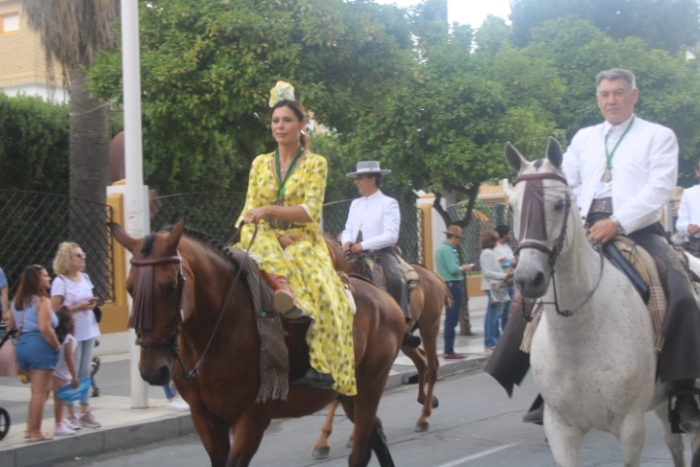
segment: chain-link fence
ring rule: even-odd
[[[398,244],[402,251],[404,259],[410,262],[424,263],[424,251],[422,241],[424,226],[423,212],[414,205],[403,203],[399,203],[401,217],[401,221]],[[345,227],[351,202],[353,200],[343,200],[330,203],[324,205],[323,210],[323,228],[325,233],[336,239]]]
[[[472,214],[472,219],[468,226],[463,230],[462,239],[460,243],[460,249],[464,255],[463,262],[467,264],[472,263],[478,265],[481,251],[479,247],[479,238],[482,232],[493,229],[498,225],[504,224],[511,225],[510,215],[506,205],[502,204],[490,204],[480,201],[476,201]],[[453,221],[464,218],[467,210],[468,202],[467,201],[446,207],[447,211]],[[478,275],[478,270],[473,272]]]
[[[104,300],[114,300],[113,288],[111,239],[106,224],[113,219],[111,207],[99,203],[52,194],[22,191],[0,191],[0,265],[7,277],[11,297],[19,284],[20,276],[25,267],[31,264],[42,264],[52,273],[52,264],[59,242],[72,241],[79,244],[87,256],[86,270],[95,286],[94,294]]]
[[[235,192],[196,192],[192,193],[178,194],[151,198],[150,202],[151,220],[151,231],[156,232],[176,223],[183,215],[187,214],[186,221],[188,226],[207,233],[223,244],[228,244],[232,238],[235,231],[234,225],[245,204],[245,193]]]

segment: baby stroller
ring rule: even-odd
[[[9,431],[10,423],[10,417],[8,411],[1,407],[0,408],[0,440],[4,439]],[[14,335],[14,331],[8,331],[6,323],[0,321],[0,348]]]

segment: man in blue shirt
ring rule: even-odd
[[[445,233],[447,236],[445,242],[437,249],[435,260],[437,272],[445,281],[453,299],[452,305],[446,308],[446,314],[444,328],[444,340],[445,344],[444,359],[449,360],[465,359],[465,356],[454,351],[455,329],[459,320],[459,312],[464,296],[464,273],[471,270],[474,265],[470,264],[460,265],[458,252],[456,248],[462,238],[462,230],[459,226],[450,225]]]

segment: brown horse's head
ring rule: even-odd
[[[115,239],[132,253],[131,269],[127,279],[126,287],[133,300],[129,326],[135,330],[137,337],[137,342],[142,348],[139,366],[141,377],[151,385],[164,385],[171,379],[174,364],[176,344],[180,326],[190,312],[185,290],[185,278],[182,271],[182,260],[177,250],[185,225],[183,218],[170,232],[154,234],[138,239],[133,238],[118,224],[111,223],[110,228]]]

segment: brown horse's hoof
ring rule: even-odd
[[[353,448],[354,440],[355,439],[351,436],[350,436],[347,443],[346,442],[346,447],[349,448]]]
[[[415,428],[415,432],[424,432],[428,431],[429,427],[429,422],[427,421],[422,421],[424,422],[419,422],[417,423]]]
[[[329,455],[330,451],[330,447],[328,446],[323,446],[321,447],[314,447],[312,454],[313,458],[318,460],[322,459],[326,459]]]
[[[439,407],[439,401],[437,397],[433,396],[432,399],[432,408],[435,409]]]

